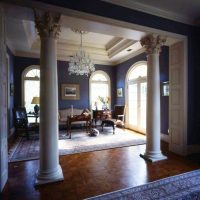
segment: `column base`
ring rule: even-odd
[[[52,172],[43,172],[39,170],[36,173],[35,187],[36,186],[41,185],[49,183],[56,182],[64,180],[64,178],[61,166],[59,165],[57,170]]]
[[[161,153],[160,153],[156,155],[144,154],[140,154],[140,158],[141,157],[146,160],[152,162],[154,162],[164,160],[168,158]]]

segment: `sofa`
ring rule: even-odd
[[[65,109],[60,109],[58,114],[59,120],[59,129],[66,129],[67,127],[67,120],[68,116],[71,116],[72,114],[72,110],[71,108],[67,108]],[[84,113],[86,113],[91,114],[89,110],[87,109],[81,109],[73,108],[73,113],[74,117],[76,115],[80,115]],[[85,125],[85,121],[79,121],[77,122],[73,122],[74,125],[78,127],[83,126]]]

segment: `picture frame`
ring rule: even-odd
[[[79,84],[61,84],[61,99],[64,100],[79,100],[80,98],[80,88]]]
[[[14,84],[12,83],[10,83],[10,96],[14,96]]]
[[[117,88],[117,97],[123,97],[123,89],[121,88]]]
[[[167,81],[165,82],[163,82],[162,85],[162,96],[169,96],[169,82]]]

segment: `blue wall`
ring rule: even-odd
[[[12,53],[9,49],[8,47],[7,49],[7,53],[9,57],[9,71],[10,69],[9,79],[10,81],[8,83],[8,87],[10,87],[10,84],[14,84],[14,57]],[[13,115],[12,111],[14,107],[14,95],[12,96],[10,96],[10,105],[8,107],[8,116],[9,114],[8,118],[9,116],[8,126],[10,129],[13,128],[14,124],[13,119]]]
[[[14,103],[15,107],[17,106],[21,106],[22,104],[22,94],[21,77],[22,73],[26,67],[27,67],[31,65],[40,65],[40,63],[39,59],[35,58],[29,58],[19,57],[15,57],[14,60],[14,76],[15,92],[15,96]]]
[[[200,96],[199,92],[195,92],[199,90],[200,65],[199,53],[200,51],[200,28],[184,24],[152,15],[137,11],[127,8],[115,5],[101,1],[97,0],[83,0],[85,1],[77,0],[67,0],[69,1],[62,0],[58,1],[54,0],[49,1],[47,0],[39,0],[42,2],[49,3],[55,5],[89,13],[101,16],[115,19],[127,22],[141,25],[149,27],[167,31],[180,34],[187,36],[188,42],[188,139],[187,144],[200,144]]]
[[[168,47],[164,47],[163,46],[162,51],[160,54],[160,60],[159,58],[160,64],[160,92],[161,96],[160,100],[161,104],[161,133],[168,134],[169,124],[169,97],[167,96],[162,96],[162,88],[163,82],[169,81],[169,49]]]
[[[67,83],[74,84],[79,84],[80,86],[80,100],[60,100],[59,101],[59,108],[64,108],[69,107],[72,105],[77,108],[88,108],[90,107],[89,102],[89,77],[85,76],[81,76],[71,75],[68,74],[68,62],[58,61],[58,75],[59,93],[59,99],[60,99],[61,95],[61,85],[62,83],[69,84]],[[111,94],[113,98],[112,97],[111,104],[112,108],[115,101],[115,76],[113,75],[114,67],[102,65],[98,65],[96,64],[95,66],[96,70],[102,70],[108,74],[111,80]]]
[[[120,105],[120,104],[123,105],[125,104],[125,83],[126,75],[130,67],[135,63],[139,61],[146,61],[146,56],[144,52],[143,54],[141,54],[122,63],[118,65],[117,66],[116,83],[116,87],[118,88],[122,88],[123,90],[123,97],[117,97],[116,99],[116,103]]]
[[[89,108],[89,78],[85,76],[77,76],[68,74],[68,63],[63,61],[58,61],[58,95],[59,109],[67,108],[72,105],[77,108]],[[114,104],[122,105],[126,104],[125,103],[124,93],[122,97],[116,97],[116,88],[123,88],[123,94],[125,90],[125,80],[127,72],[132,65],[138,61],[146,60],[146,55],[147,54],[143,53],[120,64],[116,66],[95,65],[96,70],[102,70],[106,72],[110,76],[111,82],[111,95],[112,109]],[[39,59],[33,58],[15,57],[15,88],[16,88],[15,106],[21,105],[21,94],[22,96],[21,87],[21,77],[23,70],[27,67],[31,65],[39,65]],[[80,100],[61,100],[61,84],[80,84]],[[169,55],[168,47],[164,47],[160,55],[160,76],[161,82],[168,80],[169,76],[168,69],[169,71],[169,64],[168,59],[169,61],[168,53]],[[168,97],[161,97],[161,132],[167,134],[168,130],[168,112],[169,108],[168,103]]]
[[[68,74],[68,63],[64,61],[58,61],[58,97],[59,109],[71,107],[72,104],[75,108],[89,108],[89,78],[85,76],[81,76],[71,75]],[[15,79],[15,106],[19,106],[22,105],[21,99],[22,93],[21,88],[21,75],[25,68],[31,65],[40,65],[40,63],[39,59],[35,58],[34,58],[15,57],[15,63],[14,61],[15,69],[14,73]],[[79,84],[80,86],[80,100],[61,100],[61,84]],[[112,100],[112,107],[115,101],[115,76],[113,76],[114,67],[102,65],[95,65],[96,70],[102,70],[106,72],[110,77],[111,81],[111,92],[113,97]]]

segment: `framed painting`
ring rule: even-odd
[[[61,84],[61,99],[64,100],[79,100],[80,98],[80,89],[79,84]]]
[[[117,88],[117,97],[123,97],[123,92],[122,88]]]
[[[163,82],[162,85],[162,96],[169,96],[169,82],[167,81],[165,82]]]

